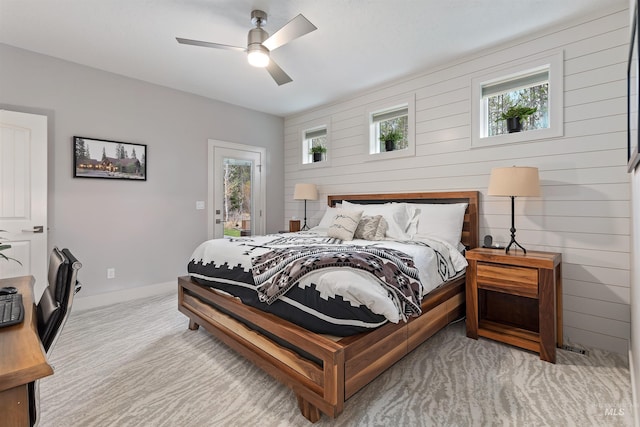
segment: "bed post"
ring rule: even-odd
[[[296,394],[298,405],[302,415],[312,423],[315,423],[321,419],[321,413],[318,408],[314,406],[303,398],[303,397],[298,394]]]

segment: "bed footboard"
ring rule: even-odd
[[[189,318],[189,329],[196,329],[200,326],[294,391],[297,398],[299,408],[303,416],[312,422],[319,421],[322,412],[333,418],[342,412],[346,400],[432,335],[464,313],[464,277],[435,292],[422,306],[429,311],[407,323],[389,324],[375,330],[335,341],[297,326],[276,316],[242,304],[234,298],[220,294],[185,277],[178,277],[178,309]],[[269,337],[277,337],[277,342]]]

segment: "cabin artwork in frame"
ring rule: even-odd
[[[129,143],[76,136],[73,139],[74,157],[74,177],[81,178],[119,179],[146,181],[147,177],[147,148],[146,144]]]

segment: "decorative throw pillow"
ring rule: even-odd
[[[336,209],[336,215],[332,223],[327,232],[328,236],[347,241],[349,240],[353,240],[354,234],[362,216],[363,211],[357,211],[341,209]]]
[[[375,237],[375,238],[371,240],[384,240],[386,236],[386,233],[389,227],[387,222],[384,217],[381,216],[381,217],[380,221],[376,230]]]
[[[372,216],[363,216],[358,224],[358,225],[354,234],[354,238],[360,239],[371,240],[380,240],[384,239],[384,234],[382,239],[376,239],[376,235],[382,216],[380,215]]]

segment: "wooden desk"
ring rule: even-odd
[[[0,406],[3,420],[1,425],[9,427],[21,427],[30,425],[29,412],[28,384],[36,380],[53,374],[53,369],[48,363],[37,330],[37,323],[33,289],[35,279],[29,276],[7,279],[0,279],[0,287],[9,286],[15,286],[22,295],[24,308],[24,321],[16,325],[0,328]]]

